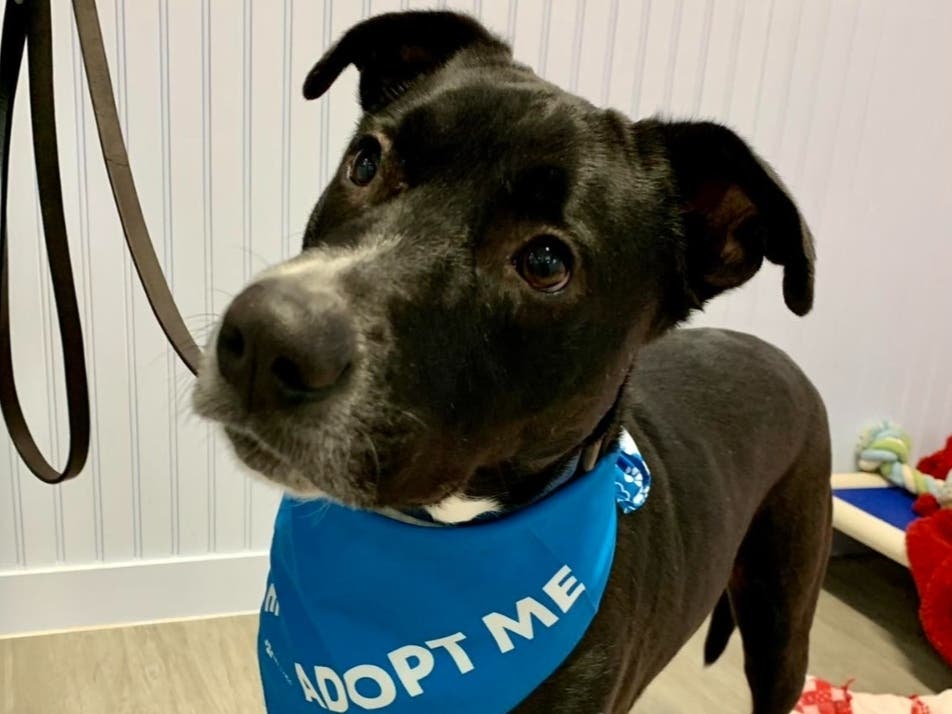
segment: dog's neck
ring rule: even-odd
[[[602,456],[612,449],[623,429],[620,408],[628,383],[626,379],[619,388],[615,401],[588,437],[540,471],[527,473],[511,464],[479,470],[471,485],[461,492],[447,497],[435,504],[410,510],[380,509],[380,513],[389,517],[416,524],[438,526],[453,525],[499,518],[536,503],[577,476],[591,471]]]
[[[392,509],[386,509],[380,512],[389,517],[417,524],[440,526],[497,519],[538,502],[577,476],[593,469],[609,440],[603,435],[577,447],[540,472],[531,475],[519,474],[509,467],[496,468],[479,474],[479,489],[452,495],[435,504],[410,510],[397,511]]]

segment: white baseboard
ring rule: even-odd
[[[43,633],[252,612],[259,610],[267,574],[268,558],[264,550],[222,555],[210,555],[38,569],[0,571],[0,638],[23,636]],[[836,528],[904,565],[909,565],[905,555],[903,533],[876,520],[847,503],[834,499],[834,524]]]
[[[235,554],[138,561],[29,570],[0,571],[0,638],[72,630],[249,612],[259,609],[267,575],[268,561],[266,552],[243,552]]]

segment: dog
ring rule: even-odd
[[[391,517],[450,525],[515,514],[541,501],[568,467],[582,474],[609,451],[624,430],[638,446],[654,483],[644,508],[618,518],[614,558],[599,609],[569,656],[513,710],[522,713],[624,713],[712,612],[704,659],[716,661],[736,625],[741,634],[754,714],[788,714],[804,684],[810,628],[829,553],[831,536],[830,445],[825,409],[816,389],[785,354],[754,337],[724,330],[675,328],[714,296],[743,284],[767,261],[782,266],[784,303],[799,316],[813,307],[813,237],[780,179],[733,131],[713,123],[631,119],[566,92],[514,61],[509,47],[470,17],[448,12],[408,12],[376,16],[350,29],[309,72],[303,88],[306,99],[320,98],[348,65],[358,68],[362,117],[339,168],[312,210],[299,256],[265,271],[234,299],[212,337],[193,395],[197,413],[221,424],[240,461],[300,499],[319,499]]]

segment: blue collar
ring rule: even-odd
[[[326,501],[298,501],[286,496],[276,517],[269,578],[259,626],[259,663],[268,712],[284,714],[378,710],[393,714],[440,712],[493,714],[510,711],[553,672],[579,642],[599,608],[614,556],[618,511],[628,514],[646,503],[651,477],[630,436],[624,432],[615,449],[599,460],[594,469],[569,481],[537,503],[492,521],[436,529],[404,523],[371,512],[357,511]]]

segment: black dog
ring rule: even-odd
[[[235,299],[224,318],[195,390],[197,412],[222,423],[242,461],[298,495],[323,495],[355,507],[394,513],[426,510],[437,521],[461,522],[488,511],[504,512],[533,502],[575,456],[589,463],[626,427],[640,446],[655,480],[646,508],[620,520],[613,570],[600,610],[578,648],[517,710],[521,712],[624,712],[713,610],[706,660],[718,657],[736,623],[741,631],[755,714],[788,714],[804,683],[809,633],[830,541],[829,438],[824,406],[812,385],[784,354],[752,337],[716,330],[669,330],[709,299],[750,279],[765,258],[784,267],[783,299],[798,316],[811,310],[813,287],[813,240],[778,178],[733,132],[710,123],[635,122],[562,91],[513,61],[509,48],[469,17],[437,12],[382,15],[356,26],[311,69],[304,96],[319,98],[350,63],[360,70],[360,101],[365,113],[338,171],[313,210],[300,256],[265,273]]]

